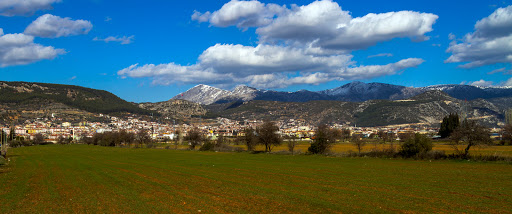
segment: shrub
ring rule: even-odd
[[[325,154],[336,141],[336,139],[340,137],[341,135],[341,131],[336,129],[332,129],[327,126],[328,125],[323,124],[321,125],[320,125],[315,133],[315,137],[314,141],[308,149],[308,152],[314,154]]]
[[[425,154],[430,151],[432,150],[432,145],[431,139],[423,135],[416,133],[413,138],[409,138],[407,141],[402,144],[400,150],[399,154],[404,157],[413,157],[418,155],[419,154]]]
[[[215,144],[213,142],[209,141],[205,142],[199,149],[199,151],[213,151],[215,146]]]

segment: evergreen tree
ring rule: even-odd
[[[460,123],[458,114],[454,114],[450,113],[451,114],[445,117],[444,117],[440,127],[439,134],[442,138],[445,138],[450,137],[450,136],[456,128],[460,126]]]

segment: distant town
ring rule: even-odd
[[[232,120],[225,118],[218,118],[214,120],[203,120],[193,123],[176,123],[170,124],[147,121],[134,116],[133,117],[121,118],[102,114],[98,114],[97,117],[104,117],[110,123],[94,122],[89,122],[85,121],[77,123],[66,122],[63,118],[54,117],[48,118],[37,118],[33,120],[28,120],[21,124],[14,125],[15,135],[32,140],[36,134],[40,134],[44,136],[47,143],[56,143],[58,138],[62,137],[67,139],[71,138],[75,141],[79,140],[83,137],[91,137],[96,133],[116,132],[122,130],[132,133],[136,133],[142,129],[150,133],[153,140],[161,142],[167,142],[177,140],[179,131],[185,135],[193,128],[197,128],[206,136],[210,139],[214,140],[220,135],[227,137],[238,137],[244,135],[244,129],[249,128],[255,128],[264,122],[260,120],[246,120],[242,121]],[[391,134],[399,140],[401,134],[410,133],[418,133],[426,135],[434,139],[438,137],[439,127],[434,127],[426,125],[419,125],[415,124],[411,125],[406,124],[377,127],[358,127],[349,123],[343,124],[330,124],[331,128],[344,129],[350,130],[351,135],[357,134],[365,138],[375,138],[379,132],[383,132]],[[280,129],[278,133],[282,136],[292,136],[305,141],[311,140],[315,133],[317,127],[304,120],[290,119],[286,121],[275,121]],[[490,128],[491,138],[500,139],[501,128]],[[12,129],[12,126],[2,126],[0,128],[4,133],[9,134]]]

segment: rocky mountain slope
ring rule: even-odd
[[[477,99],[470,101],[466,101],[454,98],[441,91],[428,91],[406,100],[370,100],[362,102],[330,101],[286,102],[253,100],[248,102],[235,102],[227,104],[214,104],[206,106],[209,111],[208,115],[211,117],[224,117],[239,120],[249,119],[251,120],[256,119],[260,120],[265,119],[276,120],[301,119],[313,124],[317,124],[321,122],[344,123],[360,126],[380,126],[398,124],[413,124],[436,125],[441,121],[443,117],[450,113],[458,113],[472,119],[476,119],[489,126],[496,126],[504,120],[504,114],[507,109],[512,107],[512,103],[507,104],[498,99],[490,101],[482,99]]]
[[[462,100],[487,99],[503,97],[512,97],[512,87],[495,88],[491,87],[481,87],[466,85],[441,85],[415,88],[381,83],[373,83],[354,82],[332,89],[317,92],[302,90],[295,92],[283,92],[268,90],[260,90],[244,86],[239,86],[232,91],[229,91],[205,85],[199,85],[191,89],[186,92],[176,96],[172,99],[182,99],[207,105],[214,103],[225,103],[240,100],[244,101],[255,100],[260,100],[290,102],[305,102],[317,100],[332,100],[356,102],[360,102],[379,99],[388,100],[403,100],[428,91],[435,90],[443,91],[453,97]]]
[[[152,103],[139,103],[138,105],[140,108],[154,111],[159,112],[162,116],[172,118],[180,119],[189,118],[194,115],[204,115],[208,112],[200,104],[189,101],[184,100],[170,99],[172,100],[162,102]]]
[[[254,99],[258,90],[247,86],[241,85],[237,87],[231,91],[225,90],[210,86],[201,84],[190,89],[183,93],[179,94],[172,98],[173,99],[187,100],[193,102],[208,105],[217,102],[228,102],[237,100],[241,100],[245,101]]]

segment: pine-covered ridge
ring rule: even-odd
[[[43,105],[56,104],[62,104],[71,108],[93,113],[101,113],[105,114],[120,113],[128,113],[148,115],[154,112],[143,109],[132,103],[126,101],[107,91],[88,88],[79,86],[43,83],[23,82],[12,82],[0,81],[0,105],[7,107],[23,106],[30,109],[35,110],[46,107]]]

